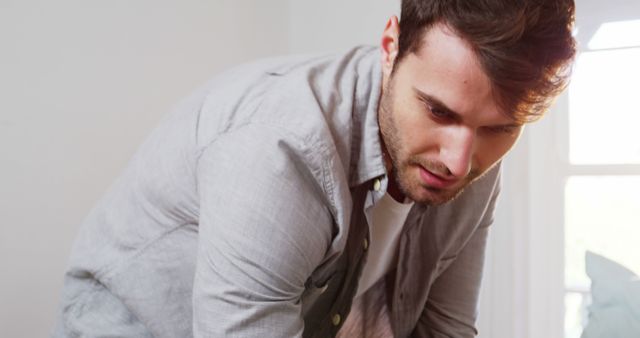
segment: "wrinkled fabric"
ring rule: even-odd
[[[369,235],[365,212],[383,197],[388,183],[380,146],[377,111],[381,87],[380,50],[369,47],[359,47],[340,55],[292,57],[265,60],[235,68],[216,77],[175,109],[151,134],[113,185],[84,221],[71,251],[55,337],[334,337],[347,319],[367,252],[363,242]],[[499,166],[471,185],[457,200],[434,208],[415,204],[408,216],[398,246],[398,263],[387,285],[389,324],[396,337],[472,337],[476,332],[474,325],[487,235],[499,186]]]

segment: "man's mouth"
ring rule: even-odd
[[[436,174],[421,166],[418,166],[420,173],[421,178],[425,184],[432,188],[441,189],[445,189],[450,187],[456,184],[460,180],[456,179],[447,179],[440,176]]]

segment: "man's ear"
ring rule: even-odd
[[[390,75],[394,65],[398,51],[399,45],[399,25],[397,16],[394,15],[388,20],[381,39],[381,44],[382,56],[381,62],[383,74],[386,78]]]

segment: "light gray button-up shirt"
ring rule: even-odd
[[[380,50],[362,46],[342,55],[274,59],[245,65],[220,74],[167,117],[136,153],[129,166],[85,220],[74,246],[66,278],[61,317],[63,332],[81,332],[78,318],[106,318],[107,312],[89,304],[94,292],[108,293],[130,316],[115,316],[135,320],[154,337],[326,337],[335,335],[348,315],[366,254],[368,228],[364,211],[376,204],[386,191],[387,180],[380,147],[377,114],[381,85]],[[466,189],[457,200],[435,208],[415,204],[408,216],[399,242],[398,265],[390,277],[390,318],[396,337],[472,337],[475,333],[474,324],[486,239],[498,190],[499,172],[498,166]],[[77,286],[85,282],[93,285],[91,293]]]

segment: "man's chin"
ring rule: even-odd
[[[410,199],[417,203],[435,206],[444,204],[449,202],[455,199],[461,194],[463,189],[449,190],[437,189],[426,187],[420,187],[418,192],[413,192],[408,195]]]
[[[405,195],[406,196],[413,201],[420,204],[435,206],[447,203],[457,198],[468,184],[467,183],[457,186],[444,189],[435,188],[422,184],[415,184],[409,189],[402,189]]]
[[[447,203],[455,199],[460,196],[467,186],[471,185],[475,181],[482,175],[478,175],[475,171],[471,171],[470,175],[452,185],[445,188],[439,188],[428,185],[418,176],[413,176],[409,175],[410,171],[404,171],[400,173],[395,172],[394,175],[401,191],[406,197],[415,202],[421,204],[435,206]]]
[[[472,174],[465,179],[458,185],[443,189],[438,189],[421,184],[416,186],[419,189],[414,189],[411,194],[404,194],[412,200],[418,203],[435,206],[447,203],[454,200],[460,196],[466,188],[470,186],[480,179],[488,170],[480,174]]]

